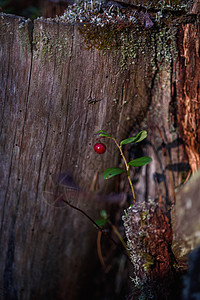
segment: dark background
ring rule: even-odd
[[[1,11],[9,14],[13,14],[21,16],[32,19],[34,19],[41,16],[46,17],[54,17],[57,15],[61,15],[68,6],[68,5],[73,3],[75,1],[71,0],[61,0],[63,1],[57,0],[0,0],[0,9]]]

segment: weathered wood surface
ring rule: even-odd
[[[87,191],[94,190],[95,182],[98,187],[97,192],[106,193],[112,190],[112,182],[106,182],[99,176],[106,167],[117,165],[119,155],[112,143],[107,143],[108,150],[102,158],[93,152],[94,132],[102,128],[111,132],[119,139],[126,135],[138,119],[142,118],[146,110],[149,99],[151,83],[154,73],[148,68],[143,68],[138,65],[133,65],[126,71],[122,73],[118,55],[111,53],[104,55],[98,50],[86,51],[77,27],[39,20],[34,22],[33,43],[30,42],[29,23],[20,18],[2,15],[0,19],[1,23],[1,77],[0,81],[1,97],[1,252],[0,274],[2,291],[5,299],[74,299],[79,298],[80,291],[90,283],[91,268],[95,265],[95,245],[96,231],[86,219],[71,208],[59,209],[49,206],[57,196],[58,186],[55,181],[60,173],[72,173],[74,179],[81,189]],[[100,206],[106,207],[104,202],[96,200],[89,192],[85,197],[80,196],[73,200],[73,204],[79,206],[94,218],[99,216]],[[100,100],[97,104],[88,104],[90,98]],[[90,257],[94,257],[93,264]]]
[[[95,139],[93,134],[96,130],[103,129],[111,133],[119,140],[146,127],[149,133],[148,140],[141,150],[153,158],[153,163],[141,170],[139,183],[135,184],[137,199],[159,198],[160,204],[169,208],[174,201],[174,186],[181,183],[181,163],[185,162],[183,155],[183,145],[176,130],[172,129],[177,112],[174,108],[174,104],[178,98],[178,64],[166,61],[164,70],[152,65],[152,49],[146,48],[145,53],[139,52],[136,64],[129,65],[127,70],[121,71],[121,53],[112,51],[106,54],[96,49],[86,50],[78,27],[52,21],[38,20],[34,21],[33,41],[31,41],[31,24],[23,19],[2,14],[0,18],[0,46],[1,136],[1,171],[0,175],[1,189],[0,215],[1,223],[0,250],[0,283],[4,299],[80,299],[83,289],[89,289],[92,274],[96,265],[96,251],[95,247],[96,231],[93,227],[82,215],[68,207],[60,209],[51,206],[56,197],[68,189],[57,183],[58,175],[63,174],[72,174],[75,181],[83,192],[72,197],[68,190],[67,197],[93,217],[97,218],[101,207],[109,207],[106,194],[113,190],[114,181],[104,181],[100,175],[105,168],[118,165],[120,155],[111,141],[107,142],[107,151],[104,156],[97,156],[92,149]],[[89,99],[102,100],[89,105]],[[128,188],[121,185],[121,190],[126,192]],[[137,175],[131,174],[132,178],[137,180]]]
[[[188,273],[186,277],[185,278],[185,286],[183,291],[183,295],[182,299],[185,300],[191,300],[198,296],[199,295],[200,289],[200,249],[198,246],[198,248],[194,250],[191,254],[189,258],[189,262]]]
[[[200,191],[199,187],[200,177],[200,171],[198,171],[185,185],[180,191],[176,193],[176,204],[173,213],[173,223],[172,221],[174,235],[173,236],[173,241],[172,248],[175,255],[179,262],[186,263],[188,258],[189,253],[197,247],[199,246],[200,242],[200,220],[199,216],[200,208]]]

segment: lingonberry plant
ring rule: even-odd
[[[113,137],[105,131],[104,130],[100,130],[94,133],[100,137],[98,139],[105,137],[103,138],[108,138],[113,140],[118,148],[123,159],[125,165],[125,169],[119,168],[108,168],[104,171],[103,176],[104,179],[108,179],[114,176],[124,173],[126,173],[131,189],[133,197],[133,198],[135,204],[136,199],[135,198],[135,194],[132,182],[131,181],[130,175],[129,171],[130,167],[138,167],[143,166],[151,162],[153,160],[149,157],[145,156],[132,160],[128,163],[126,159],[123,152],[123,146],[132,143],[137,143],[143,141],[147,136],[147,131],[144,130],[139,132],[136,136],[125,139],[118,143],[114,137]],[[97,153],[101,154],[105,152],[106,148],[107,147],[103,144],[99,142],[99,143],[95,144],[94,149]]]

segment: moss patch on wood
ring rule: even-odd
[[[149,202],[138,202],[126,210],[123,218],[126,236],[128,241],[128,246],[132,263],[134,268],[132,279],[137,290],[134,299],[162,299],[157,295],[165,295],[166,299],[171,299],[171,293],[174,293],[173,286],[176,276],[180,273],[180,269],[174,264],[175,260],[171,249],[172,239],[172,229],[168,217],[163,211],[155,202],[156,201],[149,200]],[[138,293],[141,295],[138,297]],[[172,299],[177,299],[176,297]]]
[[[106,52],[113,51],[121,56],[121,65],[122,69],[126,69],[129,64],[135,64],[139,55],[146,54],[148,50],[153,54],[152,59],[153,68],[157,68],[157,64],[161,65],[164,60],[171,61],[173,57],[175,58],[177,54],[176,43],[176,37],[177,27],[182,16],[185,15],[189,7],[188,1],[175,1],[151,1],[151,4],[142,7],[122,5],[116,2],[112,2],[107,4],[95,1],[81,3],[78,5],[69,6],[63,16],[57,18],[56,20],[60,22],[67,22],[71,24],[80,24],[79,29],[84,39],[86,49],[90,50],[94,48]]]
[[[105,53],[109,51],[114,50],[117,54],[121,56],[121,65],[122,69],[127,69],[128,65],[137,63],[139,55],[144,55],[144,60],[149,58],[145,54],[151,51],[152,55],[152,59],[151,60],[153,68],[156,69],[158,64],[162,65],[162,62],[166,61],[171,62],[173,58],[175,58],[177,54],[177,50],[175,38],[176,36],[176,28],[171,28],[163,26],[160,26],[151,30],[144,28],[140,27],[134,28],[133,27],[127,28],[123,28],[123,30],[119,31],[117,29],[114,25],[110,26],[108,25],[102,28],[90,24],[79,29],[84,38],[85,44],[87,49],[97,48],[99,50],[103,50]]]

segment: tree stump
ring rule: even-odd
[[[120,140],[129,136],[141,129],[148,129],[148,140],[136,148],[128,147],[124,150],[129,157],[135,158],[141,152],[153,158],[153,163],[131,174],[134,184],[138,202],[155,199],[168,215],[175,202],[174,188],[184,180],[190,168],[195,171],[199,165],[198,134],[198,80],[199,58],[198,45],[199,19],[193,24],[182,25],[178,30],[179,56],[172,55],[176,34],[169,37],[170,31],[162,31],[145,29],[145,33],[132,37],[132,44],[129,45],[131,34],[124,35],[123,51],[119,48],[103,49],[91,47],[91,42],[99,42],[98,35],[92,40],[84,25],[70,24],[60,20],[49,20],[39,19],[32,22],[15,16],[0,14],[0,78],[1,116],[0,153],[1,171],[0,175],[1,187],[0,216],[1,222],[0,245],[0,284],[3,299],[74,299],[79,299],[84,291],[90,292],[91,281],[97,265],[96,240],[96,230],[87,219],[78,212],[59,203],[55,206],[63,196],[96,220],[102,207],[112,212],[113,203],[120,206],[121,196],[109,197],[112,190],[128,193],[128,188],[122,175],[120,179],[120,189],[116,190],[116,181],[103,181],[101,174],[108,167],[118,166],[121,162],[119,154],[112,142],[108,140],[106,153],[100,157],[92,150],[95,139],[94,133],[100,129],[104,129]],[[193,6],[192,14],[198,14],[197,0]],[[194,89],[189,88],[191,73],[193,80],[192,85]],[[185,148],[189,159],[189,166],[185,154]],[[181,136],[177,129],[181,126]],[[196,123],[194,131],[190,128]]]

